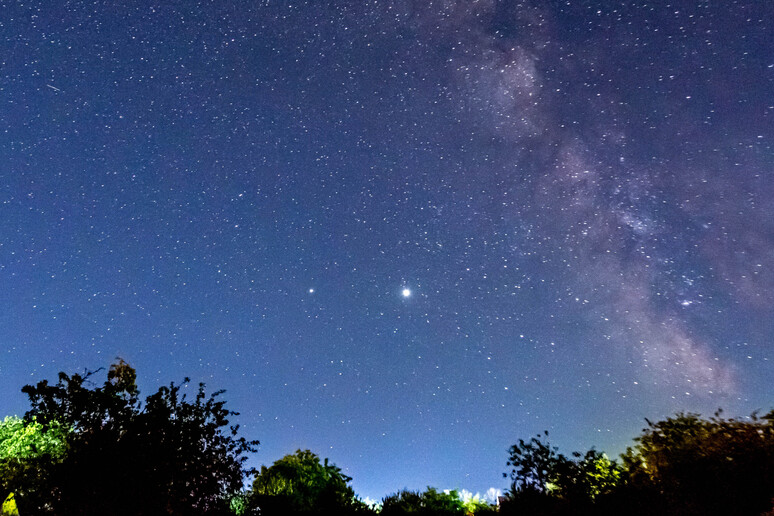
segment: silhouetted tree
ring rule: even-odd
[[[610,493],[621,484],[622,470],[615,460],[610,460],[606,455],[592,448],[584,454],[577,452],[572,453],[573,459],[567,459],[561,456],[556,469],[550,492],[554,495],[558,496],[575,504],[587,504],[593,502],[600,497]]]
[[[621,483],[622,471],[616,462],[592,448],[584,454],[574,452],[571,459],[559,453],[557,448],[552,446],[547,442],[548,432],[544,432],[543,436],[538,435],[529,441],[519,440],[518,444],[511,447],[508,463],[512,471],[503,475],[511,478],[511,487],[501,512],[512,513],[539,514],[581,514],[600,510],[595,502],[614,491]]]
[[[26,421],[35,421],[47,429],[59,424],[70,430],[67,452],[61,462],[52,465],[48,476],[53,494],[49,509],[56,514],[91,515],[150,515],[169,514],[184,515],[225,514],[229,513],[230,497],[240,491],[245,475],[250,473],[243,465],[247,453],[254,451],[258,442],[237,437],[238,426],[229,426],[229,417],[237,414],[226,409],[220,391],[207,397],[202,383],[190,401],[175,383],[160,389],[141,403],[135,381],[136,374],[133,368],[121,360],[109,369],[106,382],[100,387],[92,387],[93,373],[68,375],[60,372],[58,381],[54,386],[45,381],[23,387],[32,405],[25,417]]]
[[[527,441],[521,439],[509,449],[509,458],[506,464],[511,467],[511,471],[502,475],[511,480],[511,485],[500,511],[508,513],[543,514],[553,514],[558,510],[559,500],[550,493],[558,471],[566,460],[564,456],[558,453],[558,448],[550,446],[548,442],[548,431],[542,435],[538,435]]]
[[[511,493],[522,491],[529,491],[541,494],[547,494],[551,488],[551,481],[555,478],[558,467],[565,459],[563,455],[557,453],[558,448],[550,446],[548,442],[544,443],[540,434],[529,441],[519,440],[518,444],[511,447],[509,451],[509,458],[506,465],[511,466],[510,474],[504,473],[504,477],[510,476],[511,482]],[[549,432],[545,431],[544,435],[547,441]]]
[[[392,516],[408,514],[422,516],[442,516],[465,515],[466,511],[463,503],[456,491],[445,492],[429,487],[422,493],[404,490],[384,498],[382,502],[382,509],[380,513],[383,516]]]
[[[655,423],[646,420],[648,425],[623,456],[621,466],[593,449],[585,454],[574,453],[570,459],[560,454],[539,436],[528,442],[521,441],[511,449],[510,459],[512,487],[500,512],[539,515],[593,514],[598,515],[673,515],[677,516],[710,515],[759,515],[774,508],[774,411],[759,419],[754,413],[750,420],[723,419],[718,411],[713,418],[705,419],[696,414],[680,414]]]
[[[659,510],[675,515],[714,514],[757,515],[771,509],[774,498],[774,411],[759,419],[754,413],[749,421],[722,418],[720,411],[707,421],[696,414],[680,413],[663,421],[654,423],[647,420],[648,426],[623,456],[630,500],[634,498],[656,500],[660,505]]]
[[[257,511],[263,516],[291,514],[365,514],[371,512],[369,508],[355,496],[353,489],[349,485],[351,478],[343,474],[340,468],[330,463],[326,457],[322,463],[317,455],[308,450],[299,450],[294,454],[288,455],[278,460],[270,467],[263,466],[254,481],[248,504],[250,510]]]

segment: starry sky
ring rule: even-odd
[[[402,488],[504,489],[508,446],[545,429],[564,453],[596,447],[615,456],[651,420],[682,410],[743,416],[774,405],[774,8],[766,0],[726,2],[420,0],[22,1],[0,3],[0,415],[23,414],[28,405],[19,387],[45,378],[107,366],[120,355],[137,369],[142,393],[187,376],[225,392],[246,437],[262,441],[251,465],[268,464],[298,448],[308,448],[342,466],[359,495],[378,498]]]

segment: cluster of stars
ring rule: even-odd
[[[332,453],[335,463],[352,468],[359,493],[378,497],[400,487],[455,486],[464,479],[481,491],[500,481],[506,450],[515,440],[548,429],[563,449],[597,447],[613,453],[649,418],[677,410],[749,412],[771,402],[769,361],[774,324],[774,290],[771,159],[774,74],[769,13],[755,1],[660,8],[648,2],[362,2],[246,2],[114,7],[75,0],[54,11],[41,0],[3,5],[0,141],[4,162],[0,175],[0,313],[6,345],[0,353],[1,397],[11,412],[24,413],[25,401],[17,389],[26,382],[99,367],[118,355],[132,363],[147,388],[188,376],[225,390],[245,430],[262,442],[260,461],[267,463],[299,446]],[[431,472],[420,471],[414,458],[421,452]]]

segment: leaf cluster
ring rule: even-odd
[[[227,409],[219,391],[208,396],[202,383],[190,400],[184,390],[189,382],[164,386],[141,402],[134,369],[121,360],[109,369],[106,382],[98,386],[92,381],[96,372],[68,375],[60,372],[56,385],[45,381],[23,387],[32,405],[23,422],[4,425],[13,438],[0,439],[0,450],[9,449],[8,460],[0,461],[0,475],[5,490],[14,491],[21,514],[143,515],[172,514],[190,515],[229,513],[230,498],[241,490],[245,476],[252,472],[243,466],[247,454],[254,451],[258,443],[238,436],[238,426],[231,426],[228,419],[237,414]],[[36,456],[27,453],[15,443],[31,432],[38,436],[37,450],[57,450]],[[14,466],[37,474],[24,476],[14,473]],[[62,447],[45,444],[62,442]]]
[[[394,516],[410,514],[420,516],[442,516],[465,515],[467,512],[463,502],[456,491],[443,492],[429,486],[424,492],[404,490],[383,499],[381,516]]]
[[[322,463],[317,455],[308,450],[298,450],[293,454],[287,455],[273,463],[272,467],[263,466],[254,480],[248,506],[262,515],[287,514],[357,514],[370,512],[367,506],[357,498],[349,483],[352,479],[343,473],[340,468],[329,462],[327,457]]]
[[[658,422],[646,421],[648,425],[622,457],[626,473],[626,486],[630,494],[656,499],[673,514],[759,514],[771,509],[774,502],[774,411],[760,418],[754,413],[749,420],[723,418],[719,410],[712,418],[705,419],[694,413],[682,413]]]
[[[36,487],[47,483],[50,477],[51,471],[61,463],[67,453],[70,430],[57,422],[53,422],[46,427],[33,419],[27,422],[17,417],[6,417],[0,424],[0,501],[5,500],[7,505],[16,507],[16,498],[29,499],[39,496]],[[44,495],[39,501],[45,506],[49,497]]]
[[[527,441],[521,440],[510,448],[507,464],[512,469],[503,475],[511,478],[511,487],[504,512],[525,512],[537,514],[560,514],[568,510],[579,512],[591,511],[597,499],[613,491],[620,482],[622,471],[619,465],[604,454],[592,449],[583,454],[575,451],[570,458],[558,452],[558,448],[550,445],[548,431]]]
[[[583,454],[576,452],[569,459],[548,444],[547,433],[511,446],[509,459],[511,488],[501,512],[561,515],[569,514],[692,515],[758,515],[774,509],[774,411],[760,418],[755,413],[747,420],[722,418],[720,411],[708,420],[697,414],[681,413],[657,422],[646,421],[647,426],[622,456],[620,465],[593,449]]]

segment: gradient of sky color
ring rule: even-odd
[[[772,408],[774,327],[774,11],[768,2],[422,1],[73,1],[11,1],[0,7],[0,415],[22,414],[27,406],[20,386],[58,374],[107,366],[119,355],[135,366],[143,393],[186,376],[220,390],[240,416],[243,435],[263,442],[252,464],[267,464],[298,448],[308,448],[342,466],[360,495],[378,498],[403,488],[504,489],[508,446],[545,429],[564,453],[595,447],[617,455],[645,423],[681,410],[738,415]]]

